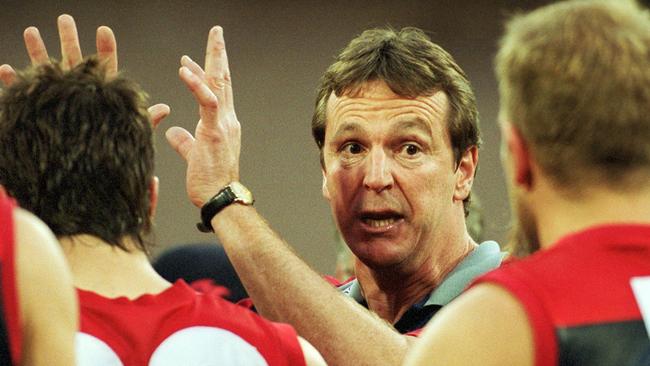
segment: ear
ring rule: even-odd
[[[326,175],[325,170],[322,169],[322,191],[323,197],[329,201],[330,199],[330,195],[327,186],[327,179]]]
[[[1,184],[0,187],[0,198],[3,198],[7,196],[7,194],[5,189]]]
[[[157,176],[153,176],[149,183],[149,190],[150,200],[149,215],[152,219],[155,215],[158,201],[159,183],[159,179]]]
[[[502,133],[505,143],[506,153],[511,165],[513,184],[527,190],[531,188],[533,184],[532,163],[532,156],[527,143],[518,128],[509,123],[504,123],[502,126]]]
[[[458,201],[463,201],[469,196],[473,183],[478,162],[478,146],[472,146],[464,152],[458,164],[456,171],[456,182],[454,194],[454,199]]]

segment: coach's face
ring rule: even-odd
[[[351,249],[362,262],[370,267],[384,267],[411,263],[417,265],[428,259],[428,247],[453,217],[452,213],[468,194],[466,173],[456,169],[446,122],[449,108],[446,93],[440,92],[415,98],[405,98],[395,94],[382,80],[365,83],[356,95],[330,96],[327,107],[327,122],[323,152],[324,163],[323,178],[323,194],[329,201],[338,226]]]

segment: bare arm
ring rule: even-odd
[[[331,365],[359,365],[400,364],[406,352],[409,338],[401,335],[381,319],[350,299],[341,294],[304,263],[268,226],[251,206],[231,205],[212,220],[213,226],[259,310],[264,314],[270,314],[277,320],[290,323],[322,353]]]
[[[22,364],[36,366],[65,366],[74,365],[74,340],[78,325],[78,315],[77,302],[72,283],[71,275],[67,267],[61,250],[55,238],[46,226],[32,215],[18,208],[15,215],[17,243],[16,248],[17,278],[20,308],[22,314],[24,339]]]
[[[389,325],[357,304],[340,294],[305,264],[269,226],[252,206],[231,205],[213,219],[212,224],[256,306],[265,316],[290,323],[323,354],[328,363],[335,365],[359,365],[398,364],[402,362],[411,338],[400,335]],[[187,192],[192,201],[198,208],[228,183],[239,180],[240,126],[234,110],[231,81],[221,27],[210,30],[204,70],[186,56],[182,57],[179,75],[199,103],[201,119],[197,125],[194,136],[182,128],[174,127],[167,131],[167,138],[171,145],[187,162]]]
[[[451,366],[472,365],[499,366],[504,365],[534,365],[534,351],[533,336],[525,311],[518,301],[502,288],[494,285],[484,284],[471,289],[444,308],[433,318],[408,356],[405,365],[411,366],[436,365],[447,365]]]

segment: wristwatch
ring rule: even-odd
[[[245,205],[251,205],[255,202],[252,193],[243,185],[236,181],[228,184],[202,206],[201,211],[201,222],[197,224],[198,230],[202,232],[214,232],[211,222],[212,218],[224,208],[233,203],[237,203]]]

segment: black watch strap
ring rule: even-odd
[[[202,232],[208,233],[209,232],[214,232],[211,222],[212,218],[223,209],[235,201],[236,197],[230,186],[226,186],[201,207],[201,222],[197,224],[197,229]]]

